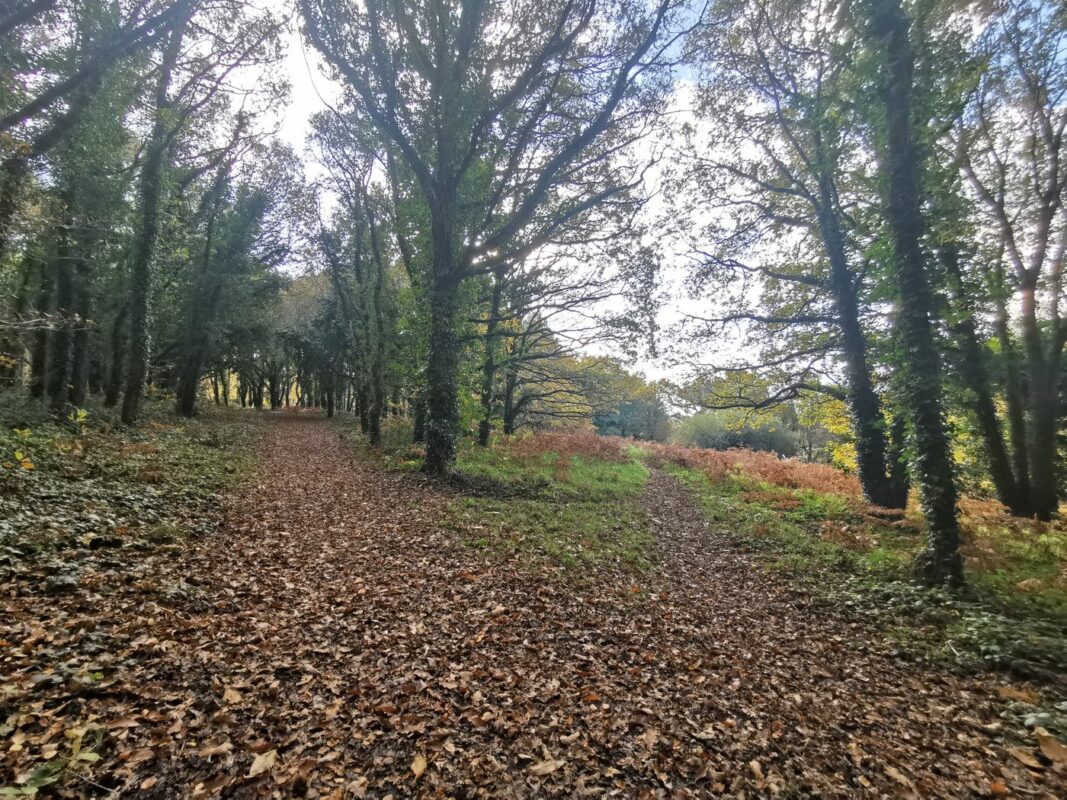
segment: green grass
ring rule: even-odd
[[[534,570],[552,564],[576,571],[605,563],[638,572],[649,567],[653,542],[647,519],[635,501],[648,479],[649,470],[632,456],[618,462],[575,455],[564,460],[554,452],[518,455],[507,443],[484,449],[465,443],[457,461],[458,484],[471,494],[452,501],[441,524],[459,535],[465,543],[501,558],[521,557],[523,563]]]
[[[459,475],[484,484],[489,487],[495,486],[505,493],[551,496],[558,500],[569,499],[592,502],[632,496],[641,490],[647,481],[649,473],[647,467],[635,458],[618,462],[573,455],[562,465],[558,453],[550,452],[528,456],[515,454],[511,447],[503,445],[484,448],[470,442],[464,442],[458,455],[456,468]]]

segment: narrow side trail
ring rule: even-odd
[[[266,421],[263,475],[229,506],[225,528],[156,566],[156,587],[182,586],[180,593],[112,586],[98,600],[115,615],[95,631],[123,669],[105,691],[69,698],[107,725],[117,742],[102,762],[90,795],[106,786],[125,797],[702,797],[819,794],[823,796],[986,796],[1009,790],[1019,796],[1064,796],[1063,775],[1031,773],[1007,753],[993,681],[965,680],[916,668],[878,653],[865,630],[805,608],[803,596],[771,580],[735,550],[710,534],[685,491],[670,477],[655,472],[643,499],[658,540],[658,565],[640,578],[602,569],[594,574],[531,573],[525,565],[490,559],[434,526],[450,496],[413,476],[385,474],[358,456],[321,418],[277,414]]]

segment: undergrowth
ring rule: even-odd
[[[1031,593],[1005,583],[1004,574],[1021,575],[1048,567],[1034,544],[1012,562],[1012,574],[1001,570],[987,572],[972,559],[968,559],[969,590],[959,596],[921,588],[911,580],[910,563],[924,541],[919,521],[868,507],[851,497],[779,487],[737,469],[715,477],[697,469],[665,463],[664,468],[690,487],[715,530],[731,537],[738,545],[760,555],[767,570],[783,572],[834,606],[879,619],[890,644],[929,659],[970,668],[1004,669],[1037,680],[1059,680],[1056,674],[1067,670],[1067,603],[1058,587]]]
[[[203,415],[191,421],[179,418],[149,402],[144,419],[135,429],[116,425],[113,410],[95,406],[75,411],[62,420],[50,419],[34,402],[8,398],[0,413],[0,564],[10,567],[22,560],[72,548],[109,549],[170,544],[189,534],[209,529],[217,495],[245,479],[255,469],[253,414],[209,407]]]

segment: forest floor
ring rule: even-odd
[[[1067,768],[1056,740],[1035,741],[1017,716],[1057,693],[992,674],[966,676],[910,661],[889,650],[872,625],[819,602],[787,576],[762,569],[752,554],[709,525],[685,483],[653,469],[635,504],[648,521],[648,562],[634,570],[629,545],[615,558],[584,561],[572,571],[539,565],[525,550],[475,547],[446,523],[465,487],[431,485],[415,474],[384,470],[321,417],[299,414],[263,415],[259,474],[227,498],[218,531],[168,544],[163,550],[89,549],[76,579],[47,591],[42,567],[16,568],[5,580],[0,627],[1,747],[0,794],[52,792],[69,796],[198,797],[617,796],[621,797],[820,796],[1067,796]]]

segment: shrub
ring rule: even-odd
[[[858,498],[862,495],[858,479],[829,465],[808,463],[793,459],[780,457],[772,453],[737,448],[726,450],[701,449],[679,445],[644,444],[653,465],[671,464],[704,472],[712,481],[720,481],[732,474],[741,474],[782,487],[793,489],[809,489],[817,492],[838,494]]]
[[[674,432],[674,438],[676,442],[698,448],[716,450],[725,450],[739,448],[756,451],[770,451],[786,456],[793,456],[798,452],[796,435],[777,421],[751,421],[744,417],[717,412],[696,414],[681,421]]]

